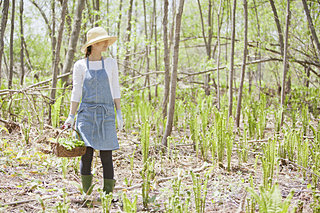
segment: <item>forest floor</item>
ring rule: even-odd
[[[0,153],[0,212],[56,212],[56,206],[60,203],[67,203],[70,212],[102,212],[102,207],[98,204],[89,208],[83,204],[72,200],[81,200],[81,195],[77,186],[80,182],[79,175],[79,157],[67,159],[67,170],[65,178],[62,172],[63,160],[52,154],[45,154],[42,150],[50,150],[49,138],[56,138],[58,130],[47,127],[43,130],[43,134],[39,135],[37,128],[33,127],[30,132],[29,144],[26,143],[19,128],[13,129],[10,134],[3,130],[1,134]],[[150,156],[154,161],[155,176],[151,182],[151,188],[150,197],[152,197],[147,210],[143,209],[141,191],[142,178],[140,172],[143,167],[142,156],[137,132],[119,132],[120,149],[113,153],[116,184],[114,196],[119,198],[118,202],[112,204],[111,212],[123,212],[121,199],[124,192],[132,201],[136,194],[138,197],[137,204],[138,212],[165,212],[169,198],[173,193],[173,185],[175,180],[181,177],[181,193],[186,200],[189,191],[192,212],[195,212],[195,204],[193,194],[193,184],[190,171],[200,175],[199,177],[204,177],[213,164],[197,156],[192,145],[188,145],[188,141],[183,139],[186,133],[174,131],[173,138],[177,141],[184,141],[184,143],[175,145],[171,152],[162,154],[154,144],[155,138],[150,137]],[[251,177],[255,186],[261,185],[263,177],[261,166],[255,167],[260,164],[260,160],[256,161],[256,152],[249,152],[248,162],[239,164],[236,151],[233,152],[231,172],[226,169],[226,163],[222,166],[214,165],[208,180],[205,212],[242,212],[247,204],[246,200],[250,195],[246,191],[246,187],[250,186]],[[308,175],[304,178],[301,170],[290,163],[284,166],[277,163],[280,172],[275,172],[273,181],[278,183],[284,200],[291,190],[295,191],[290,209],[302,201],[302,207],[300,212],[312,212],[310,205],[312,201],[312,191],[306,187],[311,181]],[[94,183],[96,184],[90,199],[99,197],[97,189],[102,188],[102,169],[100,160],[97,156],[99,152],[95,152],[93,163]],[[65,193],[65,202],[63,197]]]

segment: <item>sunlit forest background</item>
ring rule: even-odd
[[[168,212],[320,212],[320,97],[319,81],[320,73],[320,0],[314,0],[137,0],[57,0],[0,0],[0,212]],[[109,35],[119,37],[103,56],[117,59],[121,89],[121,104],[125,127],[123,131],[118,131],[120,149],[113,154],[115,171],[116,187],[112,196],[104,197],[101,190],[102,168],[98,156],[93,163],[93,169],[95,186],[92,195],[82,195],[79,174],[80,157],[68,158],[57,157],[52,152],[51,144],[55,143],[69,112],[72,83],[73,63],[86,56],[79,50],[86,41],[86,32],[97,25],[105,28]],[[104,198],[97,204],[90,202],[100,196]],[[71,131],[64,137],[72,137]]]

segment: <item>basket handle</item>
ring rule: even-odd
[[[61,134],[67,130],[71,129],[76,132],[79,138],[80,138],[80,133],[74,128],[70,126],[66,127],[68,128],[63,128],[62,131],[60,131],[57,137],[56,142],[59,143],[60,134],[61,135],[63,135]]]

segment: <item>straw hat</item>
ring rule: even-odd
[[[96,43],[103,41],[109,41],[109,46],[113,44],[117,39],[117,37],[111,36],[109,36],[105,30],[101,27],[97,27],[90,29],[87,33],[87,40],[86,44],[82,46],[81,51],[81,52],[85,53],[86,52],[86,48]]]

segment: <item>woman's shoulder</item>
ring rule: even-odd
[[[79,59],[79,60],[75,62],[74,67],[74,71],[80,71],[80,72],[86,69],[86,61],[83,57],[83,59]]]
[[[104,59],[104,63],[107,65],[105,66],[112,67],[114,68],[112,69],[113,71],[117,69],[117,60],[113,58],[109,57],[108,57]]]

